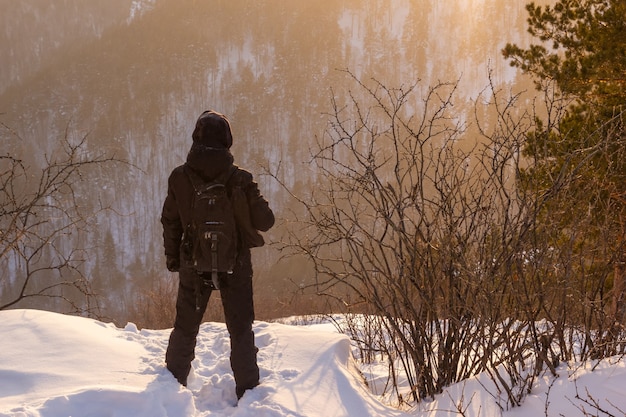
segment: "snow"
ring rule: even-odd
[[[156,0],[133,0],[130,7],[130,12],[127,21],[128,25],[137,17],[142,15],[145,11],[149,10],[153,7]]]
[[[124,417],[255,416],[266,417],[399,416],[436,417],[462,415],[470,417],[489,416],[584,416],[584,411],[596,415],[598,406],[614,415],[623,415],[626,410],[626,361],[622,358],[612,358],[595,363],[560,366],[556,379],[548,374],[539,376],[531,392],[520,407],[502,411],[497,389],[487,375],[483,374],[449,388],[433,401],[424,402],[412,409],[401,411],[383,404],[367,387],[353,357],[349,339],[327,324],[301,326],[262,322],[254,323],[262,383],[237,402],[229,361],[229,338],[224,324],[208,322],[202,325],[188,388],[181,387],[165,368],[163,360],[170,330],[139,330],[132,322],[123,328],[95,320],[35,310],[9,310],[0,312],[0,331],[2,335],[0,363],[0,416],[30,417],[105,416]]]

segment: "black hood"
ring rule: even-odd
[[[229,169],[234,164],[234,159],[229,149],[223,148],[216,148],[204,145],[198,142],[194,142],[187,156],[186,164],[196,172],[206,181],[210,181],[215,179],[222,173]]]
[[[227,118],[223,115],[212,110],[207,110],[201,114],[197,121],[192,137],[194,143],[199,143],[208,147],[230,149],[233,141],[230,124]]]

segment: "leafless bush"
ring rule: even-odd
[[[540,192],[523,178],[531,162],[521,156],[529,132],[551,129],[568,104],[547,89],[541,110],[548,123],[539,123],[538,108],[521,108],[518,95],[506,95],[490,85],[475,107],[475,126],[469,126],[457,108],[454,112],[456,83],[441,83],[426,89],[417,84],[392,89],[377,80],[363,81],[346,71],[354,89],[341,95],[334,93],[327,132],[319,139],[312,160],[319,178],[311,195],[303,198],[284,185],[279,171],[272,174],[302,206],[303,215],[294,214],[294,225],[281,250],[307,257],[314,267],[316,292],[331,298],[348,313],[368,314],[369,319],[348,320],[347,329],[365,359],[386,358],[390,368],[390,386],[403,401],[418,401],[441,392],[444,387],[487,370],[507,400],[503,408],[518,405],[530,389],[536,376],[545,370],[555,374],[558,362],[579,349],[580,328],[596,341],[598,320],[605,299],[594,294],[600,287],[583,278],[590,273],[587,260],[577,259],[571,245],[581,245],[577,237],[589,232],[584,223],[567,231],[570,239],[562,242],[564,235],[555,223],[543,223],[554,199],[567,200],[567,193],[588,158],[576,158]],[[410,392],[401,392],[397,378],[401,372],[408,380]]]
[[[152,280],[152,285],[148,288],[133,296],[129,304],[125,309],[126,313],[139,328],[160,329],[170,328],[174,325],[175,313],[175,305],[177,296],[178,284],[178,279],[171,274],[159,275]]]
[[[98,191],[88,186],[88,181],[93,179],[92,174],[111,164],[121,162],[112,155],[88,153],[86,136],[73,140],[67,130],[64,137],[59,141],[59,149],[51,155],[45,155],[42,169],[32,166],[16,153],[0,156],[0,256],[2,289],[0,295],[0,310],[18,306],[42,306],[42,300],[46,300],[47,308],[61,310],[69,308],[69,312],[77,314],[97,315],[99,310],[96,296],[82,268],[87,255],[87,247],[81,243],[85,237],[84,232],[99,213],[107,209],[98,199]],[[23,142],[8,126],[1,124],[4,144],[10,145]]]
[[[378,323],[384,330],[372,345],[388,356],[393,379],[398,365],[409,380],[412,400],[418,400],[441,392],[442,388],[483,370],[490,364],[484,358],[503,342],[497,338],[502,320],[510,314],[509,305],[504,298],[511,296],[511,275],[516,253],[521,254],[523,237],[532,223],[534,209],[518,197],[515,182],[520,143],[527,125],[499,126],[508,136],[500,141],[482,142],[466,136],[466,126],[452,109],[456,84],[442,83],[422,91],[417,85],[392,89],[375,80],[367,85],[349,74],[359,91],[349,93],[345,104],[334,98],[328,133],[319,143],[313,160],[323,180],[309,200],[299,199],[307,212],[286,247],[307,255],[315,266],[318,292],[340,298],[349,307],[367,304],[369,313],[380,316]],[[340,297],[348,288],[353,301]]]

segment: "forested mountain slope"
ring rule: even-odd
[[[280,163],[285,182],[300,189],[315,186],[315,173],[308,167],[309,147],[325,131],[332,94],[346,94],[344,68],[362,79],[373,77],[388,85],[460,80],[459,97],[469,103],[487,84],[488,67],[494,69],[498,84],[515,84],[517,75],[499,55],[505,43],[525,40],[525,2],[486,0],[413,2],[409,0],[289,1],[198,0],[108,1],[53,0],[0,0],[0,121],[14,130],[21,139],[3,139],[2,152],[23,157],[34,170],[55,150],[66,131],[77,137],[88,134],[88,146],[91,152],[109,152],[135,165],[96,174],[97,179],[84,185],[84,192],[116,209],[101,216],[97,230],[87,236],[87,246],[97,248],[84,267],[114,301],[138,285],[148,284],[164,271],[159,217],[169,171],[185,159],[195,118],[204,110],[211,107],[226,114],[233,124],[235,162],[255,172],[261,189],[281,219],[289,198],[271,178],[261,175],[260,166],[276,167]],[[287,275],[274,265],[279,257],[270,246],[255,252],[257,276],[264,288],[284,289]],[[270,242],[280,234],[280,226],[266,238]]]

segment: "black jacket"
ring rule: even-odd
[[[174,169],[168,178],[168,193],[163,205],[161,220],[163,227],[163,233],[165,254],[168,259],[180,261],[180,248],[185,228],[191,220],[192,203],[194,190],[190,179],[185,170],[185,166],[193,170],[206,181],[211,181],[233,166],[233,157],[228,149],[208,147],[198,143],[194,143],[188,155],[186,163]],[[257,184],[253,179],[252,174],[238,167],[231,179],[242,187],[247,198],[250,211],[250,218],[252,226],[259,231],[268,231],[273,225],[275,220],[274,215],[267,202],[260,192]],[[244,247],[240,255],[248,255],[241,258],[247,264],[250,258],[248,249]]]

